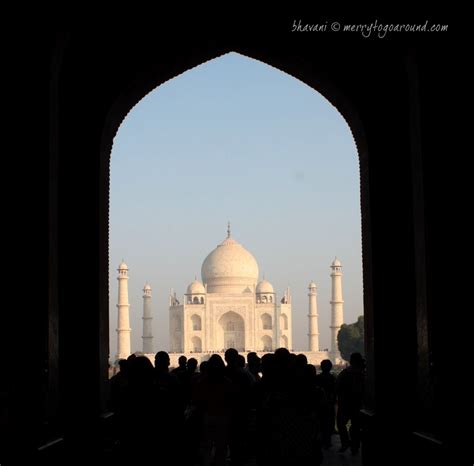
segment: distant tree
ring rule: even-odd
[[[364,317],[359,315],[357,322],[350,324],[343,324],[338,333],[338,345],[341,355],[344,360],[349,361],[351,353],[358,352],[364,355]]]

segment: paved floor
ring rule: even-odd
[[[356,455],[352,455],[350,449],[347,450],[343,453],[339,453],[338,451],[340,447],[340,441],[338,435],[333,435],[332,440],[333,446],[328,450],[323,450],[324,459],[323,460],[323,466],[344,466],[348,465],[353,466],[361,466],[361,456],[360,452]]]
[[[352,455],[350,449],[347,450],[343,453],[339,453],[338,451],[341,445],[340,440],[338,435],[334,435],[332,438],[332,442],[333,444],[331,448],[323,450],[323,461],[322,466],[362,466],[360,451],[357,455]],[[256,460],[252,458],[247,463],[246,461],[245,466],[257,466]]]
[[[342,453],[338,453],[341,445],[339,437],[337,434],[332,436],[332,442],[333,444],[331,448],[323,450],[323,459],[322,466],[362,466],[360,451],[357,455],[352,455],[350,449],[349,449]],[[110,462],[106,462],[105,464],[116,464],[117,453],[110,449],[105,450],[105,458],[108,458]],[[255,458],[250,458],[245,462],[244,466],[257,466]],[[230,464],[230,458],[226,464]]]

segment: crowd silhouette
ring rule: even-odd
[[[219,354],[214,354],[199,365],[195,358],[180,357],[177,368],[170,371],[170,359],[168,353],[161,351],[155,354],[154,366],[146,356],[131,355],[127,360],[119,360],[119,371],[110,380],[109,408],[114,414],[114,452],[118,459],[138,461],[153,456],[156,464],[181,464],[191,466],[225,465],[242,466],[251,463],[260,466],[289,465],[321,465],[325,449],[331,448],[333,435],[340,435],[341,455],[348,449],[356,456],[360,448],[360,412],[364,396],[365,362],[360,353],[352,353],[349,366],[335,376],[331,360],[322,360],[319,373],[303,354],[293,354],[283,347],[259,357],[254,351],[247,354],[247,361],[235,348],[225,350],[224,360]]]

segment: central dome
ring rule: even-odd
[[[203,283],[207,284],[207,291],[211,293],[243,293],[246,288],[254,289],[258,279],[258,265],[253,255],[249,252],[239,243],[231,237],[229,226],[227,238],[210,253],[203,262],[201,270],[202,279]]]

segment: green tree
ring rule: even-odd
[[[338,345],[341,355],[344,360],[349,361],[351,353],[358,352],[364,356],[364,317],[359,315],[357,322],[350,324],[343,324],[338,333]]]

